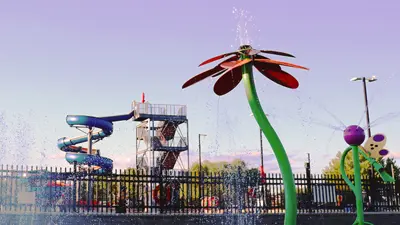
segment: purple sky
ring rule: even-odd
[[[338,151],[346,148],[341,132],[332,133],[332,129],[302,121],[308,118],[336,126],[340,123],[335,121],[324,108],[348,125],[358,123],[364,111],[361,83],[349,82],[351,77],[376,75],[380,81],[368,85],[372,120],[400,110],[399,72],[400,32],[398,28],[400,4],[395,1],[374,2],[356,1],[246,1],[88,1],[13,1],[0,1],[0,74],[1,78],[0,99],[0,149],[3,163],[18,163],[68,166],[56,145],[57,138],[81,134],[67,126],[65,119],[66,114],[82,114],[102,116],[129,112],[132,100],[140,100],[140,93],[145,92],[149,102],[165,104],[188,104],[192,161],[197,159],[197,133],[206,133],[203,150],[205,159],[230,159],[233,155],[246,159],[256,166],[259,161],[258,127],[250,113],[242,84],[228,95],[219,98],[212,93],[214,80],[207,80],[186,90],[181,90],[181,85],[192,76],[202,71],[197,65],[209,57],[236,49],[240,43],[236,40],[237,21],[232,8],[247,10],[253,18],[249,27],[253,47],[285,51],[294,54],[298,58],[285,60],[312,68],[309,72],[288,69],[300,82],[300,89],[293,91],[279,86],[257,74],[256,79],[259,96],[266,112],[271,114],[271,122],[279,134],[296,170],[302,172],[307,151],[311,153],[313,170],[319,172]],[[135,143],[135,122],[129,121],[116,124],[114,134],[96,145],[104,155],[114,159],[117,167],[133,164]],[[400,159],[400,142],[398,136],[399,118],[393,118],[372,128],[373,133],[382,132],[388,136],[387,148]],[[276,171],[272,152],[265,141],[265,160],[269,162],[269,171]]]

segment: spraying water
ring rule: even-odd
[[[384,122],[388,122],[392,121],[396,118],[400,117],[400,112],[392,112],[390,113],[389,113],[380,117],[379,117],[371,122],[369,126],[367,124],[364,128],[363,126],[363,129],[367,129],[379,125],[383,124]]]
[[[12,150],[14,161],[17,165],[27,165],[29,158],[29,154],[32,153],[32,147],[35,143],[35,139],[33,135],[33,129],[23,116],[19,115],[14,115],[14,121],[15,123],[13,127],[12,140],[14,144],[14,149]]]
[[[6,161],[6,152],[7,134],[7,125],[5,120],[5,116],[3,112],[1,112],[0,115],[0,152],[0,164],[4,164]]]
[[[233,7],[232,12],[236,21],[235,36],[235,44],[230,47],[237,49],[237,46],[248,44],[254,45],[254,39],[253,41],[255,31],[259,31],[253,22],[254,18],[249,12],[243,9],[238,9]],[[225,197],[225,202],[227,209],[230,213],[242,213],[240,207],[241,209],[243,199],[241,199],[241,195],[239,194],[242,190],[239,180],[243,175],[239,175],[238,173],[230,173],[226,175],[225,184],[228,188],[223,194]],[[220,102],[220,96],[216,103],[216,116],[215,143],[211,144],[210,148],[212,152],[217,155],[220,153],[220,145],[219,141],[221,134],[220,126],[224,123],[228,130],[233,132],[232,126],[230,123],[235,121],[224,120],[226,121],[221,121],[221,117],[228,118],[227,112],[222,110],[223,109]],[[246,215],[227,216],[227,224],[236,224],[240,225],[249,224],[246,220]],[[228,138],[229,143],[228,145],[230,149],[234,149],[238,143],[235,140],[231,134]]]
[[[33,151],[35,143],[35,140],[33,128],[27,121],[30,121],[20,114],[14,114],[10,117],[7,117],[5,112],[0,112],[0,153],[1,157],[0,164],[6,165],[7,164],[26,165],[30,159],[30,154],[38,155]]]
[[[234,15],[234,17],[237,22],[235,33],[236,31],[235,43],[240,46],[245,45],[250,45],[255,46],[254,39],[255,38],[259,36],[256,33],[260,31],[254,22],[255,18],[246,10],[242,9],[238,9],[234,6],[232,12]]]

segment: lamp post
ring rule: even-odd
[[[200,200],[202,196],[204,196],[202,185],[203,183],[202,175],[202,171],[201,154],[201,139],[202,135],[204,137],[208,135],[204,134],[198,134],[199,148],[199,172],[200,180],[199,178],[200,185],[199,183],[200,193],[201,196],[200,197]]]
[[[363,83],[364,100],[366,111],[366,118],[368,130],[368,137],[371,137],[370,121],[369,114],[368,100],[367,93],[366,83],[369,82],[373,82],[377,80],[378,79],[374,76],[370,77],[372,78],[360,77],[355,77],[350,80],[353,81],[360,81],[360,79]]]
[[[263,132],[261,128],[259,128],[259,134],[260,144],[260,148],[261,164],[261,168],[264,168],[263,150],[263,142],[262,138],[263,136]],[[252,112],[250,115],[250,116],[254,116]],[[266,114],[264,115],[268,116],[270,115]]]
[[[367,88],[366,83],[369,82],[373,82],[377,80],[378,79],[374,76],[370,77],[372,78],[360,77],[355,77],[350,80],[351,81],[362,81],[363,83],[364,100],[366,113],[366,119],[368,131],[368,137],[371,137],[371,130],[370,125],[369,110],[367,92]],[[374,202],[374,197],[372,189],[373,187],[374,169],[372,165],[371,165],[370,169],[371,187],[371,194],[370,192],[371,200],[372,205]]]
[[[264,175],[265,175],[264,170],[264,165],[263,148],[263,132],[260,126],[259,128],[260,149],[261,163],[261,167],[260,174],[262,179],[261,180],[262,184],[265,184],[266,181]],[[261,193],[262,199],[265,199],[266,196],[265,195],[264,185],[261,185]],[[254,114],[252,113],[249,115],[254,117]],[[268,117],[270,115],[266,114],[264,114]],[[263,201],[263,205],[265,204],[264,200]]]
[[[200,166],[199,170],[200,174],[202,173],[202,169],[201,156],[201,139],[202,135],[204,137],[208,135],[205,134],[200,134],[198,135],[199,147],[199,168]]]

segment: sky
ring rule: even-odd
[[[284,145],[296,173],[304,172],[304,162],[310,152],[312,172],[319,173],[337,153],[347,147],[340,131],[334,131],[330,126],[358,124],[365,126],[362,82],[350,82],[351,77],[376,75],[379,81],[368,83],[371,122],[377,120],[371,128],[373,133],[384,133],[388,139],[386,146],[394,157],[400,160],[400,140],[396,128],[400,125],[399,72],[400,32],[398,28],[400,4],[394,0],[381,2],[349,1],[330,1],[305,0],[300,2],[255,0],[251,1],[141,1],[76,1],[10,1],[0,0],[0,164],[71,167],[64,159],[64,154],[55,146],[59,137],[75,137],[83,133],[66,125],[65,117],[70,114],[101,116],[128,113],[134,100],[140,101],[141,93],[145,92],[148,101],[157,104],[187,104],[190,136],[190,162],[198,161],[198,133],[207,134],[202,140],[203,160],[230,160],[234,158],[244,158],[251,166],[260,166],[259,127],[251,115],[242,84],[226,96],[218,97],[212,91],[215,79],[209,79],[182,91],[181,86],[186,80],[210,67],[198,68],[199,63],[213,56],[237,49],[241,43],[237,29],[245,20],[250,44],[257,49],[269,49],[293,53],[297,58],[271,57],[309,67],[310,71],[286,69],[301,82],[297,90],[286,89],[255,73],[255,79],[260,101]],[[115,122],[113,135],[95,144],[102,154],[114,160],[116,169],[135,165],[135,121]],[[279,172],[278,167],[270,147],[264,138],[265,172]],[[237,12],[245,12],[246,17],[239,21]]]

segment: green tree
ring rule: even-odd
[[[393,170],[395,180],[399,180],[400,176],[400,169],[398,165],[396,164],[396,160],[393,158],[383,158],[385,159],[381,159],[378,161],[382,164],[386,171],[387,172],[391,175],[392,175],[392,168]]]
[[[191,181],[192,183],[189,188],[186,184],[183,187],[181,193],[186,193],[188,187],[190,190],[191,199],[198,201],[199,200],[201,195],[206,196],[219,196],[229,192],[227,189],[228,187],[222,184],[233,175],[238,173],[239,167],[244,174],[247,170],[247,165],[243,160],[239,159],[235,159],[230,162],[222,161],[212,162],[207,160],[202,162],[202,171],[204,176],[202,178],[202,188],[199,188],[201,182],[199,174],[200,168],[198,163],[194,163],[190,169],[192,178]],[[196,204],[201,204],[198,202],[196,202]]]
[[[240,167],[243,171],[247,170],[247,165],[243,160],[239,159],[234,159],[233,161],[229,162],[223,161],[219,161],[213,162],[206,160],[202,162],[202,170],[204,174],[213,173],[222,173],[220,172],[229,173],[237,173],[237,172]],[[195,172],[199,172],[200,166],[199,168],[199,163],[194,163],[191,168],[190,171]]]
[[[80,200],[82,200],[86,201],[87,199],[87,183],[85,182],[81,182],[79,188],[79,194]]]
[[[137,180],[138,171],[134,168],[128,168],[124,170],[121,176],[121,181],[122,179],[121,185],[125,186],[127,190],[127,197],[133,200],[135,198],[138,196],[137,189],[141,189],[136,186],[139,185],[135,182],[133,181]],[[142,173],[138,172],[140,173],[138,174],[144,174]]]
[[[341,176],[340,169],[340,163],[342,155],[342,152],[339,151],[334,158],[330,161],[329,166],[325,167],[323,171],[324,175],[336,175]],[[352,152],[349,152],[346,157],[345,162],[345,169],[347,176],[352,176],[354,175],[354,171],[353,158]],[[368,176],[370,168],[370,165],[368,161],[361,155],[360,156],[360,170],[361,176]]]
[[[325,167],[323,171],[324,175],[332,175],[341,176],[340,169],[340,162],[342,154],[341,152],[338,152],[335,157],[330,161],[329,166]],[[393,166],[394,173],[394,177],[397,181],[400,177],[400,169],[398,165],[396,164],[396,160],[393,158],[381,158],[377,161],[382,164],[386,171],[391,175],[392,175],[392,164]],[[353,176],[354,174],[353,158],[351,152],[346,156],[345,163],[345,170],[347,175],[349,176]],[[361,176],[368,176],[370,173],[371,164],[362,156],[360,154],[360,160]],[[379,177],[379,173],[375,172],[375,177]]]
[[[261,180],[260,181],[261,176],[260,171],[256,168],[252,168],[245,171],[245,175],[248,180],[248,184],[251,186],[257,186],[255,185],[260,184]]]
[[[224,172],[229,173],[237,173],[240,168],[243,172],[247,171],[247,163],[240,159],[234,159],[232,162],[224,166]]]

